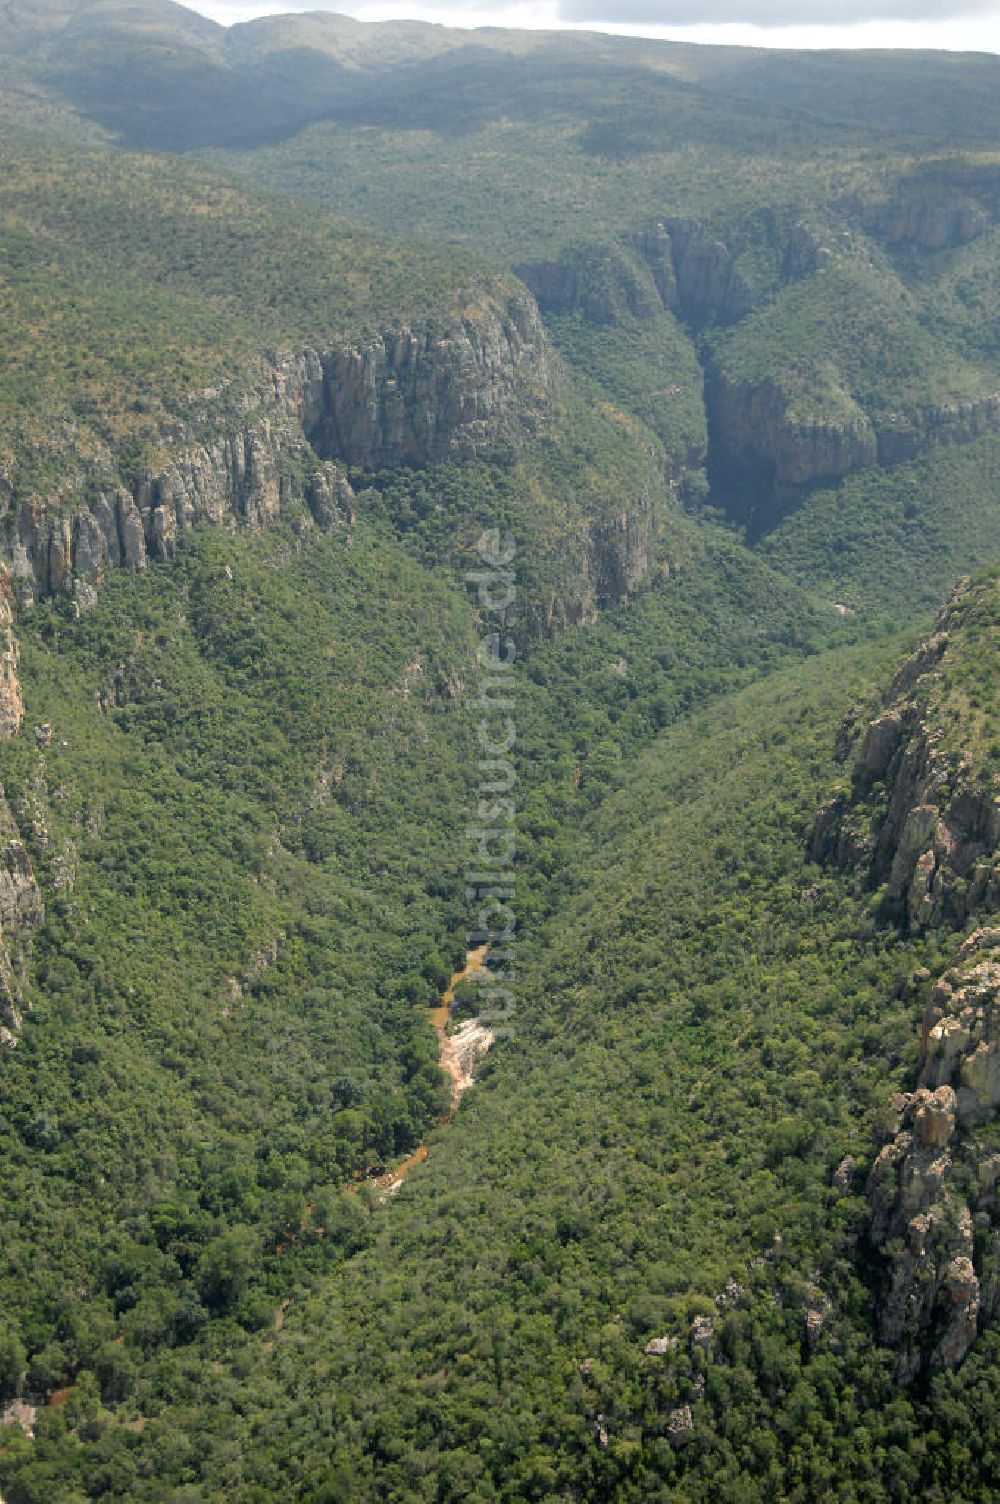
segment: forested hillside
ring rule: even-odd
[[[0,19],[0,850],[0,1492],[4,1504],[362,1504],[993,1500],[997,1494],[1000,1255],[998,622],[1000,618],[1000,135],[994,58],[925,54],[785,54],[297,15],[224,28],[164,0],[10,3]],[[509,836],[509,868],[477,876],[487,826]]]

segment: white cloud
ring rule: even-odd
[[[459,27],[497,26],[530,29],[582,29],[712,44],[798,48],[918,48],[1000,52],[1000,0],[807,0],[805,5],[789,0],[467,0],[337,0],[326,6],[315,0],[196,0],[195,9],[227,24],[260,15],[326,8],[366,21],[416,19]],[[689,16],[689,21],[667,24],[648,18],[669,16]],[[788,24],[778,24],[782,15],[796,18]],[[722,19],[743,14],[747,20]],[[568,20],[570,14],[587,19]],[[821,17],[835,18],[822,25]]]
[[[779,26],[848,25],[885,20],[909,22],[931,20],[954,22],[956,9],[967,16],[998,13],[996,0],[960,0],[957,7],[954,0],[560,0],[560,14],[564,20],[583,23],[610,22],[659,27],[699,24],[747,24],[764,27]]]
[[[459,0],[425,4],[418,0],[338,0],[326,5],[320,0],[236,0],[195,0],[194,9],[226,24],[249,19],[255,16],[286,13],[297,10],[330,10],[364,21],[419,20],[461,28],[497,26],[519,29],[566,29],[560,18],[557,0],[512,0],[508,3],[486,0]]]

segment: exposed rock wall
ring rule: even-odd
[[[18,674],[19,655],[14,629],[13,593],[7,570],[0,568],[0,742],[17,734],[22,726],[24,711]]]
[[[662,227],[670,239],[679,305],[688,317],[698,320],[712,313],[725,320],[737,319],[749,311],[754,301],[753,288],[738,267],[730,249],[694,219],[668,219]]]
[[[833,250],[829,242],[831,236],[820,233],[803,220],[793,226],[783,255],[782,272],[785,281],[795,281],[812,274],[828,263],[833,258]],[[842,242],[846,238],[841,230],[834,238]]]
[[[562,258],[521,263],[515,267],[516,273],[530,290],[544,313],[565,313],[581,311],[594,324],[612,324],[628,314],[638,317],[652,317],[661,302],[672,308],[676,303],[671,300],[672,268],[658,264],[651,273],[643,264],[643,258],[634,256],[623,245],[583,246]]]
[[[706,389],[716,468],[738,471],[748,466],[767,472],[772,490],[782,496],[820,480],[835,479],[878,462],[878,439],[873,423],[859,408],[846,420],[803,420],[796,416],[786,395],[773,380],[756,383],[734,379],[717,370],[712,373]]]
[[[844,741],[855,743],[849,789],[838,793],[818,812],[809,845],[815,860],[831,860],[860,873],[873,887],[884,883],[886,913],[914,933],[938,925],[960,926],[979,910],[1000,908],[1000,795],[960,754],[944,749],[934,697],[942,666],[946,669],[950,633],[961,621],[972,587],[961,586],[939,619],[936,632],[901,669],[888,690],[885,710],[869,722],[859,737],[854,723],[843,728]]]
[[[522,294],[512,294],[504,305],[487,308],[441,337],[404,330],[392,332],[359,347],[335,351],[321,358],[323,377],[321,408],[309,434],[319,454],[366,467],[392,466],[407,462],[472,457],[517,429],[529,392],[543,393],[555,377],[551,354],[534,301]]]
[[[960,949],[955,966],[935,984],[925,1013],[917,1090],[892,1099],[898,1117],[894,1136],[878,1155],[867,1185],[873,1246],[880,1252],[883,1278],[876,1297],[876,1318],[880,1339],[896,1353],[896,1378],[906,1384],[926,1368],[954,1367],[964,1358],[982,1327],[1000,1306],[1000,1207],[997,1196],[1000,1156],[990,1149],[979,1131],[994,1121],[1000,1100],[1000,930],[988,929],[973,934]]]
[[[917,972],[907,985],[907,996],[928,985],[914,1090],[892,1096],[893,1121],[867,1181],[871,1244],[876,1256],[875,1315],[880,1340],[894,1351],[897,1380],[905,1384],[927,1371],[957,1366],[1000,1304],[1000,1160],[997,1115],[1000,1108],[1000,929],[987,925],[957,944],[953,965],[931,986],[930,972]],[[849,767],[849,784],[818,812],[809,844],[813,858],[837,862],[883,892],[885,916],[912,932],[961,926],[1000,907],[1000,801],[990,720],[974,721],[965,691],[971,683],[990,695],[999,609],[996,577],[960,584],[938,620],[936,630],[899,669],[885,695],[883,711],[869,719],[855,709],[840,727],[837,752]]]
[[[875,420],[878,463],[893,464],[911,459],[928,448],[968,443],[985,434],[1000,431],[1000,391],[972,399],[950,403],[906,414],[883,414]]]
[[[657,506],[652,489],[630,499],[630,504],[608,520],[592,527],[589,546],[590,572],[595,600],[603,602],[623,601],[635,593],[649,576],[658,529]]]

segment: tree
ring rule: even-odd
[[[20,1391],[26,1362],[26,1352],[18,1329],[10,1324],[0,1325],[0,1403],[6,1403],[15,1398]]]
[[[245,1292],[258,1253],[257,1240],[248,1228],[236,1228],[218,1237],[208,1244],[202,1253],[197,1266],[196,1283],[202,1299],[209,1308],[216,1311],[231,1310]]]

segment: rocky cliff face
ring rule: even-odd
[[[829,419],[801,419],[779,385],[769,378],[756,383],[735,379],[718,367],[710,373],[706,391],[715,472],[731,479],[737,496],[746,487],[763,495],[767,517],[778,517],[796,503],[802,491],[811,485],[834,481],[876,464],[891,465],[911,459],[928,449],[971,442],[977,437],[1000,429],[1000,393],[988,393],[979,398],[906,412],[869,414],[852,402],[851,411]]]
[[[711,313],[724,320],[738,319],[750,310],[754,301],[753,288],[738,267],[730,249],[694,219],[669,219],[658,229],[669,238],[676,284],[678,304],[687,317],[699,322]]]
[[[1000,929],[986,924],[957,945],[954,962],[933,985],[927,971],[914,974],[906,995],[927,992],[914,1090],[892,1096],[893,1120],[866,1185],[876,1266],[875,1313],[880,1340],[894,1351],[897,1379],[907,1384],[925,1370],[955,1366],[965,1356],[985,1322],[1000,1308],[1000,995]],[[811,855],[839,863],[881,891],[883,915],[911,931],[962,926],[1000,907],[1000,794],[990,716],[1000,616],[1000,578],[962,583],[939,618],[936,631],[900,668],[874,718],[854,710],[841,726],[837,750],[849,769],[849,783],[820,810],[811,835]],[[974,712],[981,691],[986,720]]]
[[[817,860],[833,860],[860,873],[873,887],[884,884],[886,913],[914,933],[936,925],[962,926],[976,911],[1000,907],[1000,793],[990,769],[945,743],[942,731],[943,712],[940,691],[958,654],[953,650],[952,633],[961,649],[962,628],[982,597],[994,594],[993,585],[961,586],[941,616],[934,634],[900,670],[888,691],[884,710],[861,728],[852,720],[841,729],[844,744],[853,748],[849,787],[835,795],[818,813],[811,838],[811,852]]]
[[[24,710],[18,674],[18,649],[14,629],[13,593],[9,576],[6,570],[0,568],[0,742],[17,734],[22,725]]]
[[[520,263],[515,268],[516,273],[530,290],[544,313],[582,312],[594,324],[613,324],[627,314],[642,318],[651,316],[661,301],[671,308],[669,278],[664,275],[662,289],[638,257],[623,245],[581,246],[559,259]]]
[[[868,1182],[872,1243],[880,1255],[883,1278],[875,1300],[879,1339],[895,1351],[898,1381],[908,1383],[926,1368],[955,1367],[965,1356],[983,1325],[1000,1307],[1000,1205],[997,1194],[1000,1160],[991,1131],[1000,1103],[1000,929],[976,931],[961,947],[954,966],[934,986],[925,1012],[917,1089],[892,1099],[897,1115],[896,1133],[879,1153]]]
[[[40,891],[35,880],[29,856],[2,790],[0,788],[0,1047],[13,1047],[21,1021],[25,972],[33,933],[44,919],[44,910]]]
[[[630,499],[630,505],[607,520],[592,527],[588,552],[590,561],[589,573],[595,599],[601,602],[613,602],[625,600],[634,594],[649,577],[658,531],[658,508],[652,488]]]
[[[0,1047],[11,1047],[16,1041],[16,1031],[20,1027],[24,971],[32,933],[44,918],[41,894],[35,881],[29,857],[10,809],[0,787]],[[10,739],[20,731],[24,713],[18,674],[18,650],[13,628],[12,590],[6,571],[0,569],[0,742]]]
[[[533,398],[544,395],[555,377],[551,354],[534,300],[514,291],[505,302],[483,309],[440,338],[403,329],[381,336],[368,344],[319,357],[323,375],[319,411],[306,430],[318,454],[368,468],[388,467],[412,461],[470,458],[517,431]],[[308,402],[315,402],[316,390],[310,382]]]
[[[534,302],[520,289],[468,314],[442,335],[397,328],[358,346],[269,355],[239,392],[205,393],[157,445],[158,461],[131,483],[101,487],[81,480],[77,504],[34,496],[15,502],[13,535],[5,561],[20,604],[69,589],[85,592],[99,585],[106,567],[144,567],[148,560],[170,558],[179,534],[196,524],[264,526],[290,503],[305,503],[321,526],[351,522],[353,494],[335,463],[373,468],[448,457],[468,458],[517,435],[555,380],[553,361]],[[118,460],[109,452],[102,467],[113,474]]]
[[[514,270],[534,294],[544,312],[583,311],[596,322],[612,322],[625,311],[640,317],[659,304],[697,323],[712,315],[724,321],[738,319],[754,305],[753,288],[738,267],[730,249],[694,218],[670,218],[629,237],[620,244],[580,248],[557,260],[521,263]]]
[[[846,237],[842,231],[832,236],[828,233],[822,233],[806,222],[802,220],[793,226],[783,255],[782,274],[785,281],[795,281],[812,274],[828,263],[834,255],[831,239],[843,243]]]
[[[766,479],[766,489],[781,499],[816,481],[836,479],[878,461],[878,437],[872,421],[858,408],[848,419],[802,420],[796,416],[786,395],[771,379],[756,384],[731,378],[723,371],[714,370],[707,384],[706,391],[716,470],[737,475],[750,471]]]
[[[967,244],[985,234],[990,227],[990,216],[981,206],[973,202],[956,202],[931,194],[908,194],[880,202],[861,205],[856,210],[860,222],[867,231],[895,245],[905,245],[924,251],[937,251]]]
[[[877,443],[877,459],[880,464],[895,464],[911,459],[930,447],[940,447],[971,442],[982,435],[1000,430],[1000,392],[992,392],[979,397],[900,414],[882,414],[874,420]]]

